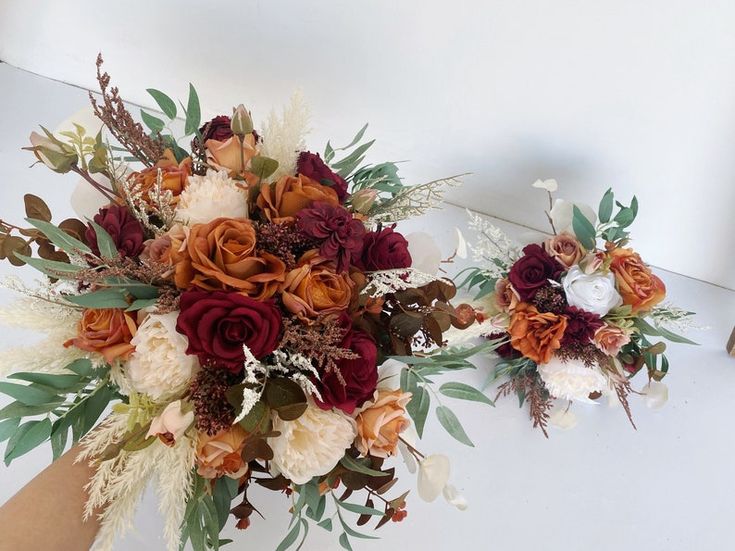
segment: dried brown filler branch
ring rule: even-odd
[[[103,63],[102,55],[98,54],[96,63],[97,69],[97,79],[100,86],[103,102],[101,106],[90,91],[89,96],[96,115],[108,128],[113,136],[137,159],[145,165],[149,167],[153,166],[163,154],[164,149],[163,142],[159,139],[154,139],[147,135],[141,124],[135,121],[120,97],[118,87],[109,88],[110,77],[107,72],[102,72],[101,67]]]
[[[542,431],[545,437],[548,438],[547,428],[549,417],[549,413],[553,404],[549,394],[542,382],[537,375],[528,374],[515,377],[510,380],[499,387],[496,399],[508,396],[514,393],[523,394],[529,406],[529,412],[530,416],[533,421],[533,427],[539,427]]]

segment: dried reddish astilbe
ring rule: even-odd
[[[103,104],[99,105],[93,94],[89,92],[89,97],[96,116],[107,126],[113,136],[137,159],[148,167],[153,166],[162,156],[164,149],[161,139],[154,139],[147,135],[141,124],[136,122],[125,106],[117,87],[108,88],[110,83],[110,75],[106,72],[102,73],[101,68],[103,61],[102,55],[98,54],[96,63],[97,69],[97,77],[103,100]]]
[[[633,428],[638,430],[634,422],[628,399],[628,395],[634,391],[631,386],[628,378],[626,377],[617,370],[613,362],[609,357],[605,357],[605,360],[599,363],[599,367],[606,374],[616,393],[616,395],[624,410]]]
[[[514,377],[499,387],[496,399],[514,394],[518,394],[523,393],[529,406],[529,414],[533,422],[533,427],[539,427],[542,431],[545,437],[548,437],[547,427],[549,418],[549,413],[553,405],[552,399],[540,378],[537,374],[527,374]]]
[[[332,372],[336,373],[341,383],[345,384],[337,364],[341,360],[358,359],[359,355],[352,351],[340,346],[346,331],[335,319],[320,318],[312,325],[307,325],[291,318],[284,318],[283,322],[284,328],[283,336],[280,344],[280,348],[292,351],[312,360],[316,367],[327,372]]]
[[[194,406],[196,428],[200,431],[212,435],[232,425],[236,415],[233,407],[227,400],[226,393],[229,388],[239,382],[238,377],[225,369],[221,369],[211,366],[204,366],[197,375],[190,387],[190,398]]]
[[[319,242],[305,235],[292,224],[276,224],[268,222],[261,222],[254,224],[256,230],[257,240],[259,251],[264,251],[272,254],[281,259],[289,270],[295,267],[299,257],[308,250],[318,247]]]
[[[557,314],[563,314],[568,307],[568,304],[564,293],[561,288],[549,285],[538,290],[534,296],[532,302],[539,312],[551,312]]]

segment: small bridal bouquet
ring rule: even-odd
[[[16,400],[0,411],[0,438],[6,441],[6,464],[49,439],[56,459],[73,442],[81,441],[80,461],[91,461],[96,470],[87,487],[86,515],[100,514],[101,528],[95,547],[110,550],[116,537],[130,526],[137,503],[149,482],[156,482],[168,550],[177,550],[189,540],[195,550],[216,549],[228,542],[219,535],[231,515],[242,530],[258,512],[259,491],[281,492],[293,519],[279,550],[302,545],[311,524],[339,533],[340,545],[350,550],[350,538],[374,538],[355,529],[376,518],[377,526],[406,517],[406,491],[389,496],[397,482],[391,460],[399,449],[418,463],[419,496],[431,501],[441,494],[461,509],[465,502],[449,484],[449,464],[445,455],[422,455],[412,434],[423,432],[432,377],[470,367],[471,350],[444,350],[444,331],[468,326],[467,307],[456,309],[450,302],[456,290],[452,282],[412,267],[413,243],[398,231],[396,223],[430,209],[455,177],[415,186],[404,186],[393,163],[365,164],[364,127],[344,149],[327,144],[322,157],[305,148],[307,114],[299,98],[256,131],[250,113],[242,106],[202,124],[198,96],[191,86],[181,136],[178,105],[160,90],[148,90],[167,119],[142,111],[144,127],[133,118],[97,61],[101,96],[90,96],[101,130],[95,133],[76,123],[69,131],[32,133],[30,150],[48,169],[81,178],[71,200],[80,217],[55,223],[44,200],[26,194],[27,225],[0,221],[1,256],[15,266],[30,265],[47,277],[36,287],[10,282],[25,297],[0,313],[2,322],[46,332],[48,339],[32,347],[9,350],[2,354],[0,391]],[[440,423],[461,442],[470,443],[455,415],[444,405],[437,412]],[[482,400],[482,394],[450,381],[441,390],[449,397]],[[403,363],[400,377],[382,376],[378,367],[391,356]]]
[[[627,206],[616,201],[611,189],[605,193],[596,212],[588,206],[552,198],[558,186],[553,179],[534,183],[549,194],[549,209],[547,215],[553,234],[545,240],[518,247],[497,228],[479,216],[471,214],[470,228],[480,236],[472,248],[475,261],[483,261],[483,267],[469,268],[459,287],[474,289],[481,311],[477,331],[496,341],[495,353],[500,357],[490,381],[501,381],[498,397],[514,394],[528,406],[533,424],[546,434],[549,421],[560,427],[569,427],[576,422],[569,408],[573,402],[591,403],[605,396],[618,400],[633,424],[629,403],[630,394],[642,394],[651,407],[660,407],[666,400],[669,392],[662,381],[669,369],[664,339],[671,342],[695,344],[673,331],[691,327],[691,313],[665,303],[666,291],[664,283],[631,247],[628,229],[639,211],[636,197]],[[631,379],[641,371],[645,371],[648,381],[639,393],[632,390]]]

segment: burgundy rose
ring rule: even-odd
[[[347,196],[347,182],[340,176],[331,170],[318,155],[310,152],[305,151],[300,153],[297,162],[297,172],[322,184],[330,186],[337,194],[340,201],[344,201]]]
[[[576,344],[589,344],[592,340],[596,331],[605,324],[597,314],[585,311],[573,306],[569,306],[564,313],[567,318],[567,324],[561,344],[565,346]]]
[[[127,257],[136,257],[143,251],[145,238],[144,230],[141,224],[130,212],[126,207],[115,205],[103,208],[93,217],[94,222],[103,227],[111,237],[120,255]],[[96,255],[100,255],[96,233],[92,225],[88,225],[85,234],[85,240]]]
[[[563,270],[559,263],[549,256],[539,244],[529,244],[523,250],[524,256],[517,260],[511,268],[508,277],[513,286],[523,301],[530,301],[535,295],[537,290],[548,285],[548,279],[557,280]]]
[[[209,139],[213,139],[219,141],[225,141],[234,135],[231,129],[231,117],[224,115],[214,117],[211,121],[204,124],[199,130],[204,144]]]
[[[242,370],[245,357],[242,346],[247,346],[255,357],[259,359],[273,352],[279,343],[282,326],[282,318],[279,310],[273,301],[258,301],[235,292],[208,292],[200,290],[190,290],[183,293],[180,300],[180,312],[177,322],[177,330],[188,338],[189,342],[187,353],[198,356],[202,363],[211,362],[237,374]]]
[[[328,259],[337,260],[337,270],[341,272],[347,270],[353,257],[358,258],[362,250],[365,231],[364,224],[359,220],[354,219],[349,211],[342,207],[323,202],[316,202],[309,208],[301,210],[296,216],[298,227],[304,235],[314,239],[323,240],[319,250],[320,255]]]
[[[338,371],[323,371],[317,384],[322,400],[316,403],[323,409],[337,408],[350,415],[372,397],[377,386],[378,379],[377,360],[377,348],[375,342],[371,336],[361,330],[349,330],[341,343],[341,347],[348,349],[360,356],[354,359],[344,359],[337,362]]]
[[[371,271],[405,268],[411,267],[412,259],[408,247],[408,242],[403,235],[393,230],[396,225],[367,233],[364,238],[362,256],[357,264],[362,270]]]

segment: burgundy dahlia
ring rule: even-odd
[[[597,314],[585,311],[573,306],[569,306],[564,313],[567,318],[567,324],[562,341],[562,346],[578,345],[589,344],[592,340],[596,331],[605,324]]]
[[[237,374],[244,368],[245,355],[242,346],[246,346],[258,360],[274,351],[279,343],[282,330],[282,318],[279,310],[273,301],[258,301],[235,292],[208,292],[196,289],[186,291],[181,295],[179,316],[177,320],[177,330],[188,338],[189,344],[186,353],[198,356],[201,362],[223,367]]]
[[[213,139],[219,141],[225,141],[234,135],[231,129],[231,117],[224,115],[215,117],[211,120],[203,125],[199,130],[202,137],[202,142],[205,143],[209,139]]]
[[[331,170],[318,155],[310,152],[305,151],[300,153],[297,162],[297,172],[320,183],[330,186],[337,194],[340,201],[344,201],[347,196],[347,182],[340,176]]]
[[[377,360],[377,349],[374,339],[368,334],[359,330],[350,330],[345,336],[340,347],[353,351],[358,357],[351,359],[342,359],[337,362],[338,371],[325,371],[320,374],[320,379],[317,384],[322,400],[316,403],[323,409],[337,408],[350,415],[372,397],[377,386],[378,379]]]
[[[143,227],[127,208],[119,205],[104,207],[93,217],[94,222],[101,226],[111,237],[120,255],[126,257],[136,257],[142,252],[145,236]],[[96,255],[100,255],[96,233],[92,225],[89,225],[85,233],[85,240]]]
[[[360,260],[357,264],[359,268],[368,271],[408,268],[413,262],[408,248],[408,242],[403,235],[398,232],[394,231],[394,226],[367,233],[364,238],[362,254]]]
[[[362,250],[365,231],[363,223],[353,218],[350,212],[341,206],[336,206],[323,202],[316,202],[309,208],[301,210],[296,216],[297,226],[304,235],[314,239],[323,240],[319,249],[320,256],[337,261],[337,270],[341,272],[348,269],[353,258],[358,258]]]
[[[548,279],[558,280],[563,270],[559,263],[546,253],[539,244],[530,244],[523,248],[524,256],[517,260],[510,269],[508,277],[511,283],[523,301],[531,301],[539,289],[548,285]]]

